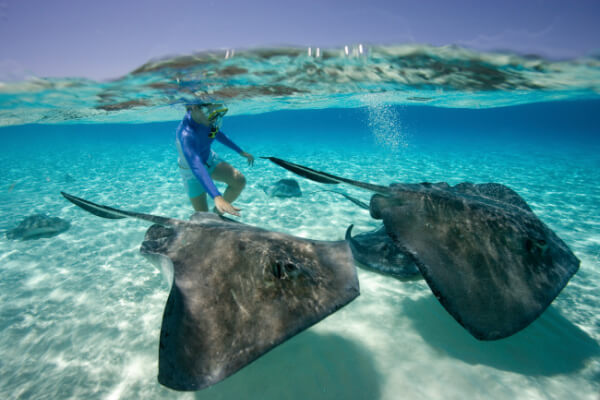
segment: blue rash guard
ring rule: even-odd
[[[176,133],[176,139],[181,153],[184,157],[188,164],[179,167],[185,168],[189,167],[193,174],[206,190],[213,200],[216,196],[221,196],[221,195],[210,176],[207,164],[208,159],[211,154],[211,145],[214,139],[210,137],[210,127],[199,124],[194,121],[189,111],[188,111],[179,126]],[[238,153],[242,153],[242,149],[237,146],[233,141],[220,130],[215,134],[215,139]]]

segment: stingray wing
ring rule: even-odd
[[[446,186],[428,185],[412,185],[412,190],[408,190],[409,185],[404,185],[391,197],[374,196],[371,203],[372,215],[382,218],[388,233],[406,251],[414,257],[419,268],[436,297],[451,315],[479,340],[492,340],[509,336],[524,328],[540,315],[564,287],[579,267],[579,261],[560,238],[556,235],[531,212],[510,202],[494,201],[488,196],[482,197]]]
[[[513,190],[506,186],[498,183],[491,183],[475,184],[466,182],[455,185],[452,189],[455,192],[461,193],[478,197],[481,201],[487,198],[493,201],[515,206],[527,211],[532,211],[528,204]]]
[[[350,250],[345,242],[321,242],[301,239],[240,224],[234,224],[222,221],[211,221],[201,226],[180,228],[175,237],[168,240],[167,256],[172,260],[175,272],[172,288],[164,313],[160,339],[159,366],[159,383],[177,390],[198,390],[218,382],[232,374],[284,341],[336,311],[359,295],[358,281]]]

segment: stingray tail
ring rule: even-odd
[[[73,196],[64,192],[60,193],[68,200],[79,207],[99,217],[110,219],[120,219],[128,217],[144,220],[157,224],[165,226],[174,226],[178,221],[173,219],[147,214],[121,210],[106,206],[97,204],[87,200]]]
[[[328,192],[341,195],[342,196],[356,205],[361,208],[368,210],[370,209],[369,205],[353,197],[342,192],[337,191],[333,190],[328,190],[324,189],[326,190],[321,190],[308,193],[306,194],[312,194],[317,193]]]
[[[315,181],[320,183],[331,184],[345,183],[384,195],[389,193],[389,188],[384,186],[376,185],[364,182],[356,181],[309,168],[301,165],[292,163],[275,157],[261,157],[261,158],[270,160],[277,165],[307,179]]]

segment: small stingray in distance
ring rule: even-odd
[[[26,240],[52,237],[60,234],[66,231],[70,228],[70,222],[57,217],[50,217],[43,214],[36,214],[27,217],[19,223],[17,227],[6,232],[7,239],[17,239]]]
[[[269,187],[262,188],[266,194],[272,197],[286,198],[295,197],[302,197],[302,192],[299,185],[297,181],[293,179],[281,179]]]
[[[131,217],[155,223],[147,231],[141,251],[151,262],[172,268],[173,273],[172,286],[164,312],[160,337],[158,381],[162,384],[175,390],[198,390],[221,381],[281,343],[341,308],[359,295],[359,285],[351,252],[346,241],[315,241],[253,227],[209,213],[197,213],[188,221],[126,211],[104,206],[61,192],[71,202],[97,216],[113,219]]]
[[[448,312],[478,340],[494,340],[509,336],[526,327],[545,310],[578,270],[580,262],[562,240],[537,217],[523,199],[511,189],[498,183],[474,184],[467,182],[452,186],[445,183],[393,184],[389,187],[351,180],[273,157],[263,157],[286,169],[311,180],[329,184],[345,183],[374,192],[370,202],[370,215],[376,219],[382,219],[387,233],[402,252],[412,257],[433,293]]]

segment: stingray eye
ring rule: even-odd
[[[272,272],[275,277],[279,279],[281,279],[283,274],[283,266],[281,262],[279,261],[278,261],[274,263],[272,267]]]
[[[525,247],[528,252],[533,253],[540,255],[545,255],[545,254],[547,250],[548,246],[547,242],[543,239],[529,239],[529,238],[525,240]]]
[[[277,261],[272,264],[272,275],[278,279],[284,279],[295,278],[300,272],[300,268],[296,265],[292,263],[288,262]]]
[[[285,273],[288,277],[292,279],[297,277],[301,273],[302,269],[297,265],[287,262],[284,267],[285,269]]]
[[[286,272],[293,272],[298,269],[298,267],[291,263],[286,263],[284,267]]]
[[[537,242],[537,244],[536,244],[540,251],[542,255],[545,255],[548,248],[548,243],[544,240],[542,239]]]

